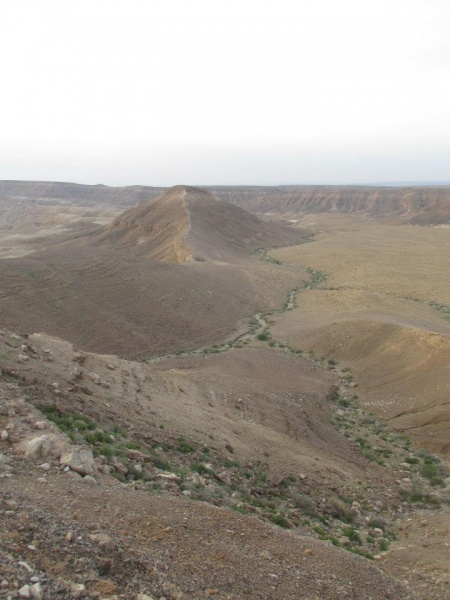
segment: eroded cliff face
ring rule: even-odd
[[[320,212],[365,213],[375,216],[386,216],[399,217],[408,222],[419,224],[446,224],[450,222],[450,186],[391,187],[369,186],[294,186],[206,186],[202,189],[229,203],[234,204],[250,212],[278,214],[283,215]],[[124,210],[152,199],[166,189],[146,186],[111,187],[100,185],[95,186],[53,182],[0,181],[0,222],[13,224],[40,207],[46,210],[56,207],[61,211],[73,207],[83,208],[102,207],[119,210]]]
[[[222,199],[240,206],[252,212],[281,214],[312,213],[316,212],[365,213],[375,216],[400,216],[407,221],[420,224],[435,224],[450,222],[450,186],[420,187],[380,187],[358,186],[281,186],[279,187],[236,187],[232,188],[224,187],[212,188],[213,193]]]

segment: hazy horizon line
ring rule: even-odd
[[[221,183],[211,184],[200,184],[202,183],[190,184],[176,183],[169,185],[164,185],[141,183],[135,183],[120,185],[112,185],[99,182],[97,183],[85,183],[74,181],[70,181],[39,179],[0,179],[0,182],[19,183],[47,183],[76,185],[93,187],[98,186],[114,188],[139,187],[164,188],[170,188],[179,185],[187,185],[191,187],[207,188],[222,187],[327,187],[434,187],[439,186],[443,187],[450,186],[450,180],[446,181],[402,181],[372,182],[324,183],[287,183],[271,184],[249,183],[239,183],[225,184]]]

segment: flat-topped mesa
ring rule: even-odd
[[[241,208],[221,201],[203,189],[188,186],[176,185],[153,199],[126,211],[114,220],[112,224],[95,236],[95,241],[101,245],[107,244],[155,260],[173,263],[184,263],[192,261],[216,261],[231,260],[262,246],[272,246],[289,245],[301,242],[304,236],[300,231],[262,221]]]

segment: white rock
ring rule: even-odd
[[[31,594],[30,591],[31,589],[29,585],[24,585],[23,587],[19,589],[19,596],[22,598],[31,598]]]
[[[136,600],[153,600],[153,597],[150,596],[142,593],[137,595]]]
[[[47,435],[43,435],[32,439],[27,442],[24,453],[26,457],[31,458],[44,457],[48,455],[50,451],[51,445]]]
[[[43,596],[43,592],[40,586],[39,582],[32,584],[30,591],[31,595],[31,597],[36,599],[37,600],[42,600]]]
[[[44,469],[42,470],[46,471],[50,470],[51,466],[49,463],[44,463],[40,465],[39,464],[39,468]]]
[[[73,583],[70,587],[70,594],[72,598],[79,598],[84,595],[85,589],[85,588],[84,584],[77,584]]]
[[[8,439],[9,435],[7,431],[5,430],[3,430],[1,434],[1,436],[0,436],[2,441],[6,441]]]
[[[96,471],[94,458],[91,450],[84,447],[78,447],[62,455],[60,460],[62,465],[66,465],[72,470],[84,475],[94,475]]]
[[[181,481],[180,477],[173,473],[158,473],[157,472],[156,477],[165,481],[172,481],[176,483],[177,483]]]
[[[46,425],[46,422],[44,421],[36,421],[34,425],[35,429],[41,430],[45,429]]]

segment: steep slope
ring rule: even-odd
[[[300,231],[266,223],[242,209],[219,200],[204,190],[186,186],[176,186],[155,198],[127,211],[114,220],[112,224],[88,239],[92,242],[125,250],[141,256],[165,262],[180,263],[191,261],[229,260],[233,256],[240,256],[263,246],[275,246],[299,243],[304,239]]]

